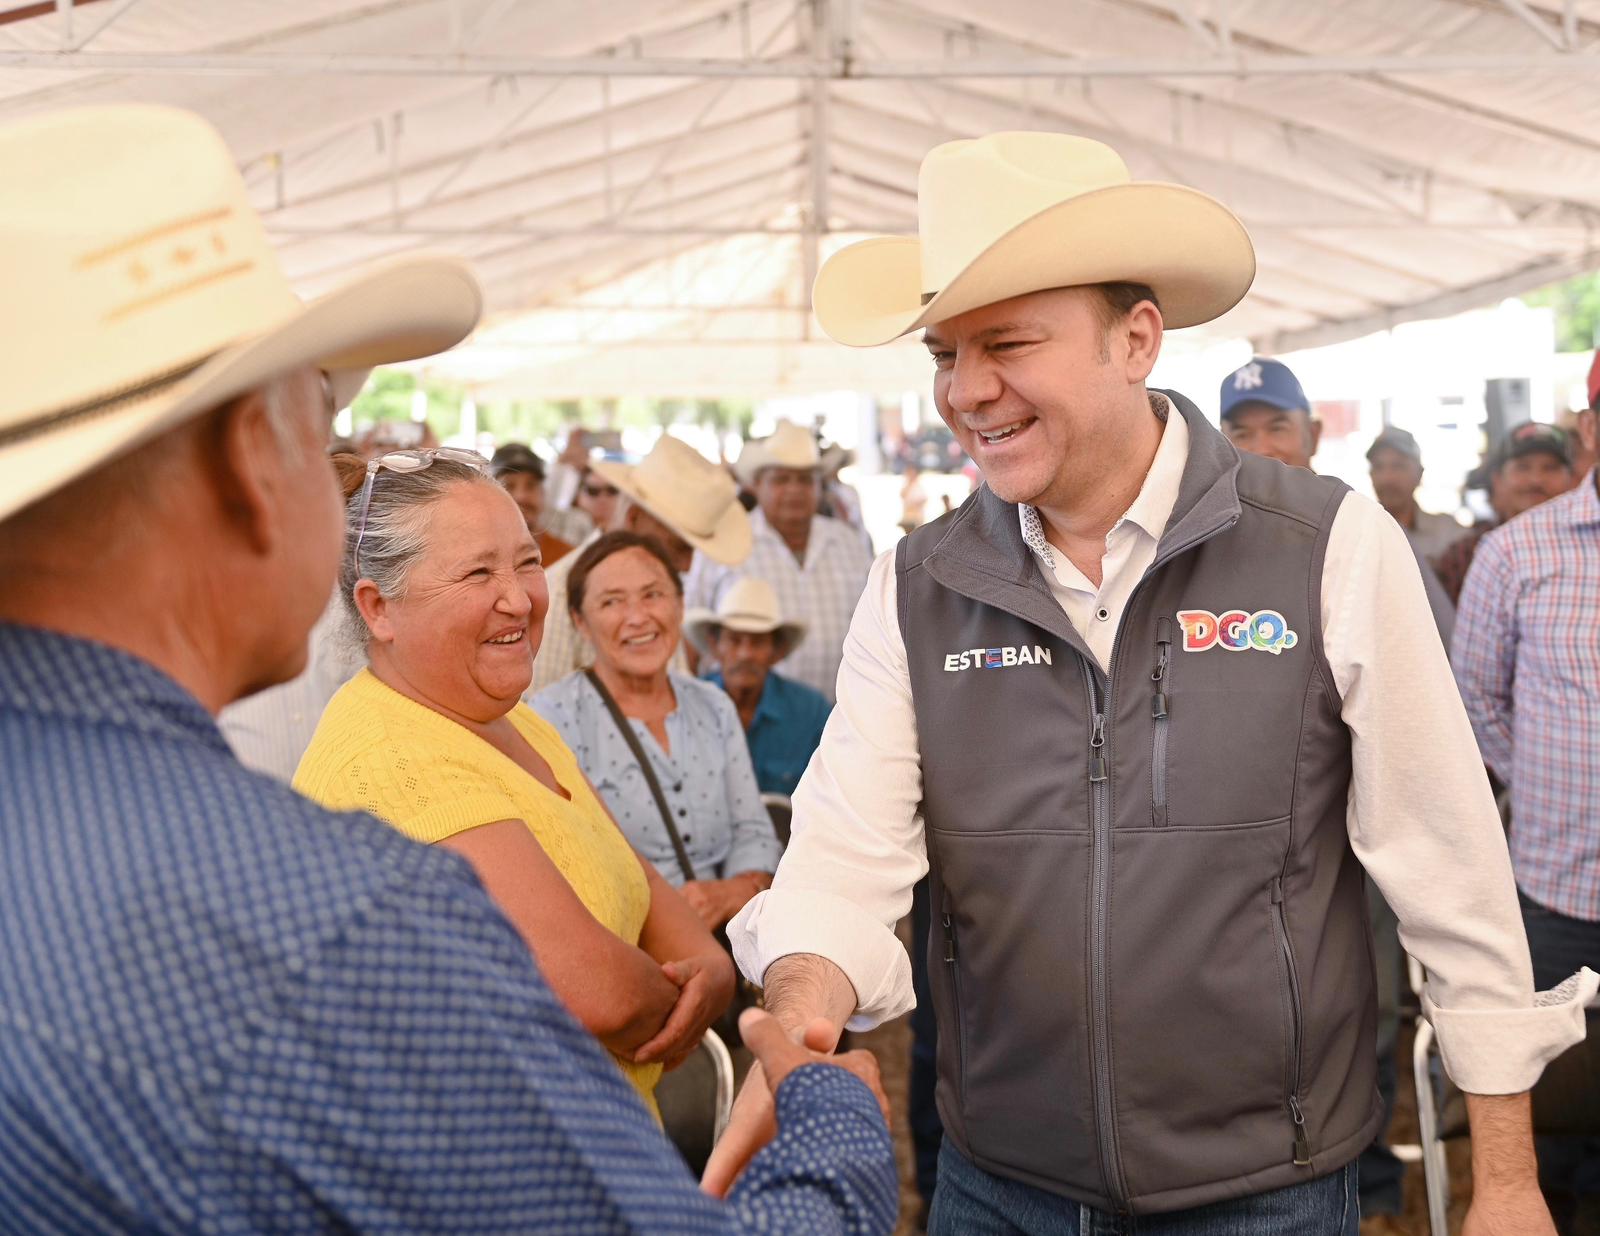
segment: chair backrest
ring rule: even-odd
[[[665,1131],[696,1176],[702,1173],[713,1147],[727,1125],[734,1096],[734,1074],[731,1056],[723,1040],[713,1030],[707,1030],[697,1050],[679,1067],[663,1076],[655,1092]]]
[[[790,838],[790,827],[792,816],[792,803],[789,796],[775,793],[762,793],[761,799],[768,812],[775,832],[782,845],[786,847]]]

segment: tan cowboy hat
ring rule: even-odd
[[[210,125],[191,113],[160,106],[120,105],[59,111],[0,127],[0,268],[7,275],[0,320],[8,361],[0,393],[0,519],[116,456],[291,369],[311,364],[328,372],[339,407],[353,399],[373,366],[427,355],[449,348],[472,331],[482,305],[471,270],[453,257],[413,257],[380,267],[308,305],[300,302],[281,272],[228,149]]]
[[[783,420],[778,422],[774,433],[765,438],[748,441],[742,450],[735,469],[741,483],[752,488],[759,470],[769,467],[796,469],[821,469],[821,455],[814,437],[810,432],[791,421]]]
[[[773,633],[776,647],[776,660],[780,661],[791,653],[804,637],[806,628],[803,623],[783,620],[775,591],[770,583],[757,577],[746,576],[735,581],[725,594],[715,611],[695,607],[686,612],[683,625],[685,635],[703,655],[714,656],[710,646],[716,630],[722,628],[749,633]]]
[[[738,488],[727,472],[675,437],[664,434],[637,466],[603,460],[590,463],[590,470],[618,488],[625,495],[668,526],[692,546],[723,565],[734,566],[744,561],[750,552],[752,537],[748,516],[738,499]]]
[[[1255,275],[1254,251],[1243,225],[1226,207],[1203,193],[1181,185],[1133,181],[1123,161],[1109,146],[1087,138],[1045,132],[1006,132],[936,146],[922,161],[918,187],[918,237],[878,237],[851,244],[827,259],[812,289],[815,315],[829,336],[850,346],[876,346],[935,322],[1019,295],[1051,288],[1108,282],[1141,282],[1156,291],[1164,324],[1173,329],[1215,319],[1243,298]]]

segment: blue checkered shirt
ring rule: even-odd
[[[1512,805],[1510,848],[1518,885],[1527,896],[1560,914],[1600,922],[1600,645],[1600,502],[1592,473],[1577,488],[1514,519],[1481,539],[1462,591],[1452,653],[1457,678],[1486,763],[1510,786]]]
[[[401,1232],[543,1233],[884,1232],[892,1230],[898,1191],[889,1139],[869,1090],[841,1070],[811,1066],[795,1072],[777,1094],[782,1133],[753,1163],[727,1205],[702,1195],[617,1068],[545,987],[524,945],[460,858],[410,842],[366,815],[329,813],[237,763],[202,706],[149,664],[106,647],[0,623],[0,1190],[0,1233]]]

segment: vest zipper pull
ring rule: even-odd
[[[952,917],[948,912],[941,915],[944,934],[944,961],[953,963],[956,959],[956,949],[955,936],[952,921]]]
[[[1289,1102],[1295,1126],[1294,1137],[1294,1166],[1311,1166],[1311,1152],[1305,1126],[1305,1120],[1297,1098],[1291,1094]]]
[[[1158,661],[1150,677],[1154,687],[1152,706],[1152,715],[1155,720],[1165,719],[1168,715],[1168,700],[1162,685],[1166,675],[1171,644],[1167,618],[1158,619],[1157,632]]]
[[[1103,713],[1095,713],[1091,738],[1091,751],[1090,782],[1095,783],[1107,780],[1106,763],[1100,753],[1105,741],[1105,719]]]

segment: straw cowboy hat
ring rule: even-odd
[[[710,646],[717,630],[722,628],[745,633],[773,633],[777,662],[788,656],[802,640],[806,629],[804,623],[782,620],[777,596],[771,584],[763,579],[748,576],[739,579],[728,589],[715,611],[695,607],[686,612],[683,625],[685,635],[703,655],[714,656]]]
[[[741,483],[748,487],[753,487],[757,475],[763,468],[772,467],[805,470],[821,468],[821,454],[812,433],[787,420],[778,422],[774,433],[765,438],[749,441],[742,450],[735,469]]]
[[[591,471],[618,488],[626,497],[669,526],[695,548],[722,565],[735,566],[744,561],[751,549],[752,537],[748,516],[738,499],[738,487],[726,471],[677,438],[664,434],[637,466],[599,459],[589,465]]]
[[[482,307],[478,287],[468,267],[451,257],[413,257],[379,267],[309,304],[302,303],[281,273],[226,144],[208,124],[191,113],[159,106],[119,105],[60,111],[0,127],[0,268],[7,273],[0,317],[8,364],[0,392],[0,519],[118,455],[289,370],[312,364],[327,372],[340,407],[354,397],[374,365],[425,356],[451,347],[472,331]]]
[[[918,237],[876,237],[847,246],[829,258],[817,275],[813,291],[814,311],[824,330],[839,343],[864,347],[887,343],[905,333],[1014,296],[1057,287],[1109,282],[1141,282],[1156,291],[1165,326],[1176,329],[1217,318],[1243,298],[1255,275],[1255,254],[1242,224],[1227,208],[1203,193],[1180,185],[1134,181],[1115,150],[1088,138],[1041,132],[1007,132],[935,146],[921,163],[918,187]]]

